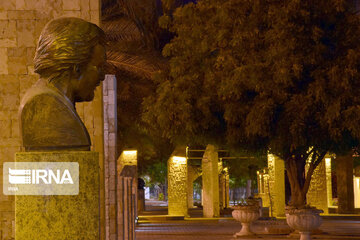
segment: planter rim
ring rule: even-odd
[[[231,209],[236,210],[252,210],[257,211],[261,208],[259,206],[253,205],[239,205],[231,207]]]
[[[285,213],[288,214],[292,215],[293,214],[317,214],[317,215],[324,212],[324,211],[315,207],[306,206],[301,208],[294,208],[296,207],[287,206],[285,209]]]

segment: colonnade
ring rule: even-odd
[[[208,145],[201,160],[201,166],[195,166],[191,164],[191,160],[187,158],[186,147],[182,146],[176,148],[168,161],[168,215],[173,216],[188,216],[188,209],[193,207],[193,182],[200,176],[202,176],[202,192],[203,216],[210,218],[220,216],[220,209],[229,206],[229,176],[227,170],[223,168],[218,156],[218,149],[213,145]]]

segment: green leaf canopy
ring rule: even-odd
[[[143,118],[164,135],[175,142],[217,143],[249,149],[269,149],[285,159],[296,153],[305,153],[310,147],[314,147],[314,152],[324,151],[345,152],[357,145],[360,134],[360,93],[359,68],[360,58],[359,17],[350,3],[340,0],[297,0],[281,1],[259,0],[199,0],[196,4],[191,3],[177,9],[173,16],[164,16],[160,21],[161,26],[169,28],[176,36],[163,50],[163,54],[170,59],[170,69],[156,75],[157,91],[145,100]]]

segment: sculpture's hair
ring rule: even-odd
[[[68,70],[74,69],[75,66],[83,66],[90,61],[94,47],[98,44],[105,46],[105,33],[97,25],[78,18],[60,18],[50,21],[44,28],[40,36],[34,60],[34,64],[35,72],[39,74],[42,77],[46,77],[50,81],[58,77],[63,73]]]

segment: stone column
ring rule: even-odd
[[[354,200],[353,177],[353,161],[352,154],[341,156],[337,156],[335,160],[336,168],[337,185],[338,203],[338,213],[354,213]]]
[[[229,178],[228,169],[227,167],[223,168],[222,164],[223,163],[219,164],[220,171],[219,178],[219,196],[220,204],[219,204],[221,209],[228,208],[229,206]]]
[[[117,94],[116,87],[116,79],[115,75],[106,75],[105,79],[103,82],[103,98],[104,120],[104,152],[105,184],[105,223],[106,239],[108,240],[116,238],[116,213],[116,175],[117,171],[116,167],[117,153],[116,145],[117,127],[117,102],[116,98]]]
[[[326,174],[325,159],[323,159],[323,161],[318,165],[313,174],[312,177],[307,195],[307,202],[308,204],[324,211],[325,214],[328,214],[327,189]]]
[[[228,173],[228,171],[226,171],[225,180],[226,187],[225,188],[226,192],[225,203],[225,207],[228,208],[230,207],[230,193],[229,178],[230,177]]]
[[[272,154],[268,154],[268,169],[269,173],[268,182],[268,190],[270,193],[270,205],[269,214],[275,217],[280,217],[285,216],[285,170],[284,161],[278,157]]]
[[[204,217],[219,217],[220,213],[219,202],[219,188],[218,165],[218,153],[217,148],[213,145],[209,144],[206,148],[202,161],[202,168],[203,176],[202,174],[203,196],[203,213]]]
[[[137,185],[137,150],[126,150],[128,151],[123,151],[117,161],[117,227],[117,240],[135,240],[135,220],[137,213],[136,207]]]
[[[225,178],[225,174],[223,173],[222,172],[219,176],[219,200],[220,204],[219,202],[220,209],[224,209],[225,207],[226,202],[225,197],[225,190],[226,192],[225,187],[226,187]]]
[[[192,208],[194,207],[193,202],[193,179],[194,171],[192,166],[188,165],[188,174],[187,191],[187,196],[188,204],[188,208]]]
[[[258,172],[259,195],[262,200],[262,206],[264,207],[268,207],[270,211],[270,197],[269,188],[270,184],[269,183],[269,179],[268,168],[264,168],[264,169]],[[269,213],[270,215],[270,212]]]
[[[187,168],[187,160],[185,156],[185,147],[178,147],[171,156],[168,161],[167,178],[168,176],[168,215],[173,216],[183,216],[188,217],[188,199],[187,201],[188,194],[187,187],[188,183]]]
[[[188,183],[187,187],[188,201],[188,208],[192,208],[194,207],[193,202],[193,183],[200,175],[201,177],[201,171],[199,167],[197,166],[192,166],[188,163],[187,167],[188,171]]]
[[[325,159],[326,176],[327,194],[327,203],[328,207],[332,206],[333,205],[332,198],[333,200],[332,191],[332,179],[331,162],[331,157],[326,156]]]
[[[248,178],[246,185],[246,193],[245,194],[246,198],[249,198],[252,194],[251,187],[252,181],[249,179]]]

